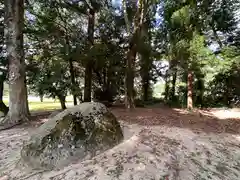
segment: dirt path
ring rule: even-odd
[[[28,126],[24,126],[0,132],[0,180],[14,179],[19,180],[23,179],[34,180],[58,180],[62,179],[71,180],[136,180],[196,180],[200,179],[229,180],[240,180],[240,138],[239,127],[240,113],[238,112],[232,117],[233,113],[223,113],[225,118],[217,117],[217,110],[211,111],[207,110],[194,112],[190,113],[184,110],[163,108],[156,108],[152,109],[137,109],[133,112],[129,112],[122,109],[111,109],[121,122],[124,131],[125,139],[121,144],[90,160],[82,162],[77,161],[70,165],[62,169],[46,172],[39,172],[26,169],[16,165],[20,155],[20,151],[23,141],[28,139],[30,134],[38,126],[40,121],[45,121],[46,119],[42,118]]]

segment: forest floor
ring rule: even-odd
[[[42,123],[47,120],[47,114],[43,115],[39,114],[34,116],[30,125],[22,125],[8,130],[0,131],[0,180],[19,180],[23,179],[34,180],[94,180],[188,180],[202,180],[206,179],[221,180],[240,180],[240,109],[215,109],[195,110],[191,112],[181,109],[172,109],[164,107],[153,107],[151,108],[138,108],[130,112],[124,109],[116,108],[111,109],[121,123],[124,133],[125,138],[123,142],[115,147],[89,160],[81,162],[76,162],[62,169],[41,172],[19,169],[16,165],[20,156],[20,152],[23,141],[28,139],[30,134]]]

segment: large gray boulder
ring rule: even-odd
[[[67,109],[51,118],[37,129],[31,137],[24,145],[21,152],[21,158],[23,163],[33,168],[42,169],[51,169],[64,166],[74,161],[76,161],[88,159],[118,144],[123,138],[123,134],[119,123],[114,115],[101,103],[92,102],[90,103],[83,103],[80,105]]]

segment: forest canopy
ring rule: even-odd
[[[0,22],[1,46],[1,89],[0,110],[16,121],[21,121],[27,118],[28,111],[27,92],[32,92],[36,95],[41,97],[45,96],[59,99],[62,109],[66,108],[65,102],[68,95],[72,95],[74,105],[82,102],[99,101],[109,105],[119,99],[124,103],[126,108],[132,108],[158,102],[162,102],[171,106],[179,106],[191,109],[195,107],[238,106],[240,102],[240,35],[239,0],[141,0],[135,1],[121,0],[56,0],[52,1],[44,0],[26,0],[6,1],[1,1]],[[164,92],[160,99],[155,97],[153,88],[159,79],[163,80]],[[9,83],[9,95],[10,99],[9,108],[3,103],[3,83]]]

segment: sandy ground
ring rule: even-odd
[[[121,123],[124,132],[125,138],[123,142],[117,146],[87,161],[81,162],[77,160],[70,165],[64,168],[51,171],[40,172],[21,167],[18,162],[23,141],[27,140],[34,129],[47,119],[40,117],[29,126],[24,125],[11,129],[0,132],[0,180],[19,180],[23,179],[34,180],[112,180],[203,180],[211,179],[216,180],[240,180],[240,110],[205,110],[190,112],[179,109],[159,108],[145,109],[137,109],[133,112],[129,112],[123,109],[112,109],[113,113],[117,116]]]

